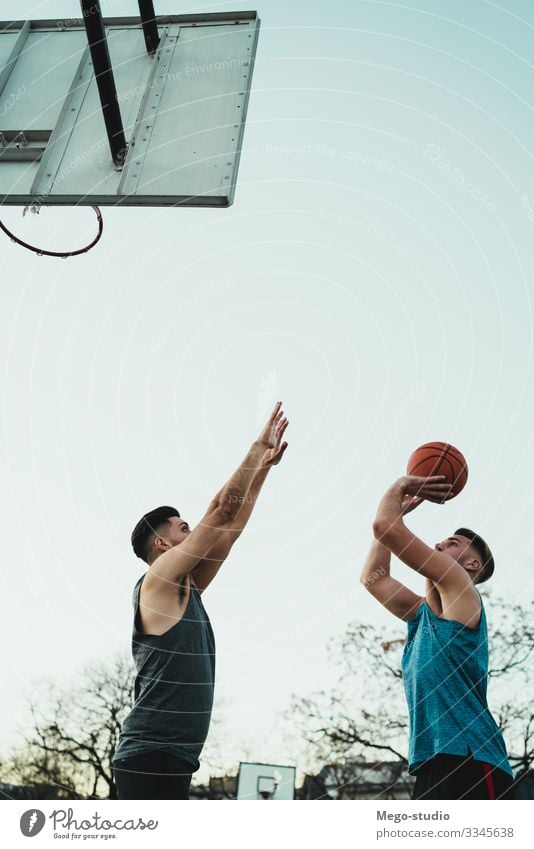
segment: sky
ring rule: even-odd
[[[129,533],[141,514],[159,504],[174,504],[193,525],[240,461],[278,398],[290,419],[287,455],[271,473],[249,526],[204,598],[218,645],[216,718],[222,719],[227,748],[248,760],[287,762],[289,754],[275,730],[292,697],[332,686],[336,677],[324,647],[353,620],[394,624],[357,582],[372,535],[371,523],[381,494],[401,474],[414,447],[429,441],[448,440],[467,456],[470,474],[466,490],[445,506],[424,504],[406,522],[431,545],[464,524],[485,535],[496,557],[493,593],[519,602],[534,598],[533,372],[532,243],[534,237],[532,5],[526,0],[429,0],[310,3],[271,0],[258,8],[262,22],[235,201],[230,209],[104,209],[105,235],[92,253],[65,261],[33,256],[5,239],[0,244],[0,376],[2,404],[0,439],[3,631],[9,637],[0,661],[0,679],[7,685],[0,710],[0,754],[14,745],[32,682],[45,675],[74,688],[83,666],[129,652],[132,587],[144,568],[129,549]],[[20,233],[52,245],[79,245],[94,227],[87,209],[49,210],[22,219],[20,209],[6,209],[2,218]],[[75,0],[31,2],[0,0],[0,19],[76,17]],[[251,3],[184,4],[155,1],[158,14],[247,9]],[[137,3],[101,0],[104,15],[135,15]],[[393,573],[415,590],[423,591],[421,579],[397,562]]]

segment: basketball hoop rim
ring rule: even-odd
[[[86,253],[92,249],[101,239],[103,232],[103,218],[102,213],[99,207],[95,205],[90,205],[97,217],[98,229],[97,233],[93,240],[84,247],[71,251],[51,251],[37,247],[23,240],[17,236],[0,220],[0,228],[13,242],[26,249],[40,256],[47,256],[66,259]]]

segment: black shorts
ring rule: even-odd
[[[119,800],[136,799],[176,799],[187,800],[192,774],[192,769],[191,765],[165,752],[160,750],[144,752],[134,757],[118,760],[113,763],[113,773]]]
[[[509,774],[496,767],[475,759],[472,755],[466,756],[439,755],[420,766],[415,773],[416,779],[412,799],[442,800],[477,799],[504,799],[512,787],[513,779]]]

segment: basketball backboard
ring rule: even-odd
[[[237,800],[294,800],[295,788],[295,778],[296,768],[292,766],[240,762],[237,791]]]
[[[116,94],[127,146],[124,161],[118,164],[112,160],[84,18],[0,22],[0,204],[172,206],[176,205],[225,207],[233,203],[259,26],[256,12],[226,12],[212,14],[156,16],[159,44],[149,53],[140,17],[104,18],[103,22],[116,88]]]

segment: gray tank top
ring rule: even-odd
[[[113,761],[149,751],[160,750],[170,753],[190,764],[193,772],[199,768],[199,757],[208,732],[213,702],[215,665],[215,643],[212,628],[197,588],[191,583],[188,604],[181,620],[160,636],[143,634],[139,629],[139,596],[144,574],[136,583],[133,594],[134,620],[132,651],[137,673],[134,689],[134,706],[124,722]]]

